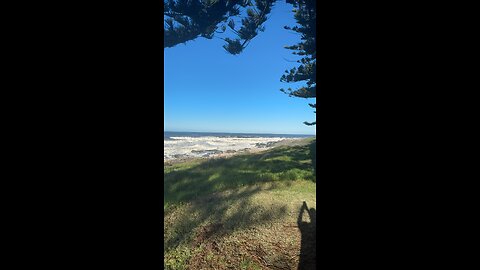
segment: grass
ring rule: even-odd
[[[164,167],[164,219],[165,269],[269,269],[274,268],[295,269],[298,264],[302,236],[297,226],[301,207],[304,200],[312,209],[316,206],[315,195],[315,141],[310,139],[300,145],[279,147],[262,153],[238,155],[229,158],[187,162]]]

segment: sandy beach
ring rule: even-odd
[[[226,158],[238,155],[256,153],[258,153],[266,151],[276,147],[287,146],[292,146],[305,145],[306,139],[290,138],[288,139],[284,139],[268,144],[268,146],[246,148],[238,150],[229,150],[218,153],[209,154],[202,156],[187,156],[170,159],[164,159],[164,166],[168,166],[179,163],[186,162],[201,160],[215,159],[222,158]]]

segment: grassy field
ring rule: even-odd
[[[315,191],[316,187],[315,168],[315,140],[309,139],[295,146],[282,146],[261,153],[239,155],[228,158],[189,162],[165,166],[164,171],[164,246],[164,269],[298,269],[300,264],[302,269],[314,269],[316,208]]]

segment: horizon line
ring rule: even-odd
[[[235,134],[254,134],[273,135],[301,135],[316,136],[316,132],[315,134],[311,134],[291,133],[278,133],[258,132],[234,132],[214,131],[178,131],[168,130],[164,130],[164,132],[176,132],[195,133],[216,133]]]

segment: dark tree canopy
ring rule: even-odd
[[[247,0],[164,0],[165,9],[164,12],[164,48],[170,47],[201,37],[212,39],[216,33],[224,33],[228,27],[238,37],[234,39],[228,38],[222,38],[227,43],[224,47],[230,54],[239,54],[258,33],[263,30],[262,24],[266,21],[268,15],[274,2],[273,0],[258,0],[254,2]],[[241,26],[237,27],[233,18],[240,16],[243,10],[245,14],[241,21]]]
[[[264,30],[264,24],[273,5],[278,0],[164,0],[164,49],[201,37],[211,39],[218,34],[225,33],[228,27],[236,38],[221,37],[226,43],[223,47],[229,53],[234,55],[241,53],[258,33]],[[286,0],[287,3],[292,4],[294,8],[293,12],[298,25],[292,27],[284,26],[288,30],[293,31],[301,35],[301,43],[285,47],[291,50],[293,54],[303,57],[297,61],[300,65],[289,70],[281,78],[281,82],[300,82],[305,81],[306,85],[297,89],[279,89],[283,92],[293,97],[308,98],[316,98],[316,0]],[[241,26],[236,26],[234,18],[241,17]],[[315,109],[317,104],[308,104]],[[304,122],[308,125],[313,125],[317,123]]]
[[[299,26],[290,27],[285,25],[285,29],[299,33],[301,36],[301,42],[292,46],[288,46],[285,48],[292,50],[294,55],[295,54],[303,57],[297,62],[301,65],[285,71],[285,74],[279,79],[283,82],[297,82],[306,81],[306,85],[297,89],[281,89],[282,92],[289,94],[289,96],[304,98],[316,98],[316,0],[288,0],[286,1],[294,6],[295,18]],[[315,125],[317,122],[303,122],[307,125]],[[312,108],[316,109],[316,104],[309,104]]]

